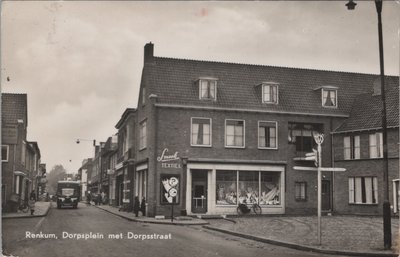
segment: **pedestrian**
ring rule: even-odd
[[[97,204],[100,205],[101,205],[102,199],[102,198],[101,194],[98,194],[97,199]]]
[[[91,199],[91,195],[90,190],[87,195],[87,200],[86,198],[87,202],[87,205],[90,205]]]
[[[102,190],[101,195],[102,202],[104,205],[105,197],[105,192],[103,191]]]
[[[32,190],[30,194],[30,198],[33,198],[35,202],[37,200],[35,190]]]
[[[134,200],[134,212],[136,217],[138,217],[139,212],[140,208],[140,204],[138,196],[136,196]]]
[[[103,204],[106,205],[107,205],[107,201],[108,201],[107,197],[107,193],[104,193],[103,198]]]
[[[147,215],[146,214],[145,198],[146,197],[142,197],[142,199],[140,207],[140,211],[141,211],[143,216]]]
[[[30,197],[29,202],[28,200],[28,205],[30,209],[31,213],[31,215],[33,215],[35,211],[35,201],[34,197]]]

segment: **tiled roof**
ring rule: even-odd
[[[3,124],[16,124],[19,119],[24,121],[27,127],[28,124],[27,109],[27,94],[18,94],[6,93],[2,93],[2,114],[2,120]]]
[[[353,101],[357,95],[371,91],[377,75],[343,72],[304,69],[268,66],[202,61],[157,57],[153,57],[144,67],[144,77],[143,84],[148,87],[149,92],[157,95],[157,103],[164,104],[199,106],[226,108],[249,109],[257,111],[286,112],[327,115],[348,115],[351,110]],[[199,100],[199,90],[195,83],[201,77],[212,77],[218,79],[217,92],[217,101],[209,101]],[[261,90],[256,86],[263,82],[274,82],[279,83],[279,104],[263,104],[261,98]],[[321,90],[314,90],[322,86],[331,86],[338,87],[338,108],[325,108],[321,106]]]
[[[357,96],[354,101],[350,116],[335,132],[342,132],[360,130],[380,128],[382,127],[382,104],[381,95],[373,95],[371,91]],[[388,77],[385,82],[386,90],[386,94],[387,126],[390,127],[399,127],[399,82],[398,78],[392,77]]]

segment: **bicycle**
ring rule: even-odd
[[[242,203],[238,205],[237,210],[238,215],[242,215],[250,213],[252,210],[256,215],[260,215],[262,212],[262,210],[260,206],[256,203],[251,204],[250,209],[247,204],[244,204]]]

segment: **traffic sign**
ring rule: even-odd
[[[318,151],[314,149],[311,150],[314,152],[306,153],[306,155],[305,160],[309,160],[314,161],[315,166],[318,167]]]

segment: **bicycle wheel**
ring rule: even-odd
[[[21,210],[23,213],[27,213],[29,209],[29,207],[27,206],[23,206],[22,205]]]
[[[262,209],[261,208],[258,204],[254,204],[253,207],[253,209],[254,213],[258,215],[262,213]]]
[[[239,207],[237,207],[237,211],[238,215],[243,215],[244,214],[242,209],[239,205]]]

